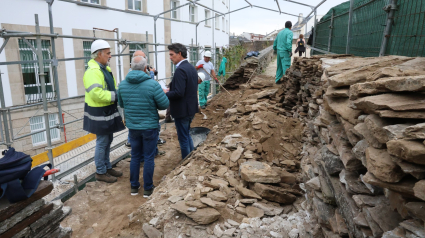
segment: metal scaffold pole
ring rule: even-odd
[[[53,70],[54,84],[56,93],[56,97],[58,110],[58,118],[62,117],[62,113],[61,100],[59,83],[58,78],[58,73],[57,69],[58,65],[58,61],[56,55],[55,37],[51,37],[52,55],[52,64]],[[47,4],[48,2],[49,20],[50,30],[50,34],[54,34],[53,18],[52,13],[52,5],[54,1],[55,0],[46,0]],[[61,131],[63,132],[64,131],[63,120],[59,119],[59,123]]]
[[[122,80],[122,72],[121,65],[122,67],[121,60],[121,56],[118,56],[118,64],[119,78],[119,82],[123,81]],[[118,41],[117,42],[117,53],[120,54],[121,52],[120,45],[121,45],[119,41],[120,37],[119,34],[119,30],[117,27],[115,30],[116,33],[116,37]]]
[[[151,64],[150,61],[149,45],[150,44],[146,44],[147,50],[147,60],[149,65]],[[148,31],[146,31],[146,43],[149,43],[149,38]]]
[[[0,71],[0,95],[2,114],[3,119],[5,134],[5,138],[3,138],[3,130],[1,130],[2,139],[5,140],[6,145],[7,147],[11,146],[8,121],[7,117],[7,113],[5,109],[5,103],[3,87],[1,74],[3,74]],[[1,129],[1,124],[0,127]]]
[[[346,52],[346,54],[349,54],[350,50],[350,46],[352,30],[352,20],[353,16],[354,0],[350,0],[349,16],[348,23],[347,41]]]
[[[384,8],[388,13],[385,29],[384,30],[383,39],[380,50],[379,56],[381,57],[385,55],[386,50],[388,43],[388,39],[390,35],[394,18],[395,12],[397,9],[397,0],[391,0],[389,5]]]
[[[50,128],[49,119],[49,113],[47,104],[46,91],[45,77],[46,75],[44,72],[44,67],[42,49],[42,43],[40,35],[36,36],[36,42],[37,46],[36,50],[38,65],[39,76],[41,87],[42,98],[43,102],[44,120],[46,131],[47,148],[49,161],[52,166],[54,166],[52,151],[51,140]],[[38,34],[40,33],[40,29],[38,15],[39,14],[35,14],[36,33]],[[55,181],[55,176],[53,173],[52,178],[52,180]]]
[[[332,40],[333,28],[334,14],[334,10],[332,10],[331,22],[329,28],[330,28],[329,31],[328,47],[328,50],[330,53],[331,49]]]

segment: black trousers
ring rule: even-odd
[[[301,57],[304,52],[305,51],[300,51],[298,52],[300,57]]]

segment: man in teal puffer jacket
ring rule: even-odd
[[[167,109],[169,105],[169,101],[159,83],[152,79],[146,72],[147,63],[145,57],[134,57],[132,60],[132,71],[128,73],[125,80],[120,83],[117,93],[118,97],[118,102],[121,107],[125,109],[126,126],[129,130],[129,135],[131,147],[130,177],[131,189],[131,195],[138,195],[138,191],[140,187],[139,179],[140,163],[144,160],[143,178],[144,182],[144,197],[149,197],[152,193],[154,188],[153,184],[154,162],[158,137],[158,125],[159,119],[158,110],[163,110]]]

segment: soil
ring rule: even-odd
[[[89,182],[85,188],[63,204],[72,208],[72,213],[60,224],[64,227],[71,227],[73,231],[73,237],[137,237],[140,233],[143,227],[136,225],[129,227],[129,215],[142,204],[148,200],[143,197],[143,188],[141,188],[138,196],[131,196],[129,178],[130,171],[129,162],[129,158],[118,163],[116,169],[123,172],[123,176],[119,178],[117,182],[112,184],[108,184],[103,182]],[[180,149],[174,124],[170,123],[162,126],[161,138],[165,139],[166,143],[158,148],[161,151],[166,151],[165,155],[155,158],[154,186],[158,186],[162,178],[176,167],[181,161]],[[140,183],[143,184],[143,167],[140,168]]]
[[[64,227],[72,227],[74,237],[146,237],[142,230],[143,222],[149,221],[159,211],[168,212],[169,208],[165,194],[176,188],[189,189],[188,180],[177,179],[176,174],[186,167],[184,174],[190,178],[197,176],[209,176],[211,172],[215,173],[219,166],[211,167],[212,170],[205,170],[206,160],[211,156],[222,154],[216,150],[225,136],[233,134],[240,134],[254,144],[262,144],[262,152],[257,152],[260,160],[281,167],[286,159],[294,161],[298,168],[288,166],[287,171],[298,172],[301,148],[301,137],[304,126],[297,120],[286,116],[275,106],[279,98],[263,98],[256,103],[262,107],[257,112],[241,115],[240,113],[226,117],[225,112],[229,108],[243,106],[246,99],[252,99],[252,95],[265,90],[277,89],[281,86],[273,83],[276,62],[272,62],[265,74],[253,77],[252,82],[269,84],[266,88],[258,89],[244,87],[229,91],[231,96],[225,92],[221,92],[213,98],[202,112],[208,117],[205,121],[202,113],[197,113],[190,127],[208,127],[211,131],[206,141],[194,153],[194,159],[188,166],[181,165],[181,156],[174,123],[165,124],[165,129],[160,136],[168,142],[159,148],[166,151],[166,155],[155,158],[155,165],[154,184],[159,188],[149,200],[142,197],[143,188],[137,196],[130,196],[129,171],[129,159],[124,160],[117,164],[117,168],[125,173],[115,184],[108,184],[101,182],[88,183],[86,187],[64,204],[72,208],[72,213],[60,224]],[[223,218],[230,218],[241,221],[242,217],[229,214],[224,210],[220,212]],[[254,129],[254,119],[261,122],[255,125],[262,127]],[[236,176],[238,166],[232,166],[231,170],[233,170]],[[139,182],[143,183],[142,176]],[[224,149],[225,153],[231,153]]]

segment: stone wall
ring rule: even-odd
[[[224,87],[231,89],[238,88],[240,84],[245,84],[249,79],[253,77],[255,71],[257,74],[263,71],[267,66],[274,58],[273,52],[273,48],[274,47],[270,46],[265,49],[261,50],[258,57],[251,57],[246,59],[241,65],[227,80],[224,84]]]
[[[319,56],[309,59],[297,58],[284,79],[282,105],[292,116],[303,120],[307,126],[304,140],[302,166],[308,201],[303,206],[315,216],[321,226],[324,237],[407,237],[425,237],[424,223],[425,219],[425,161],[425,125],[424,97],[425,73],[425,58],[412,58],[393,56],[378,58],[357,58],[344,55],[338,56]]]

